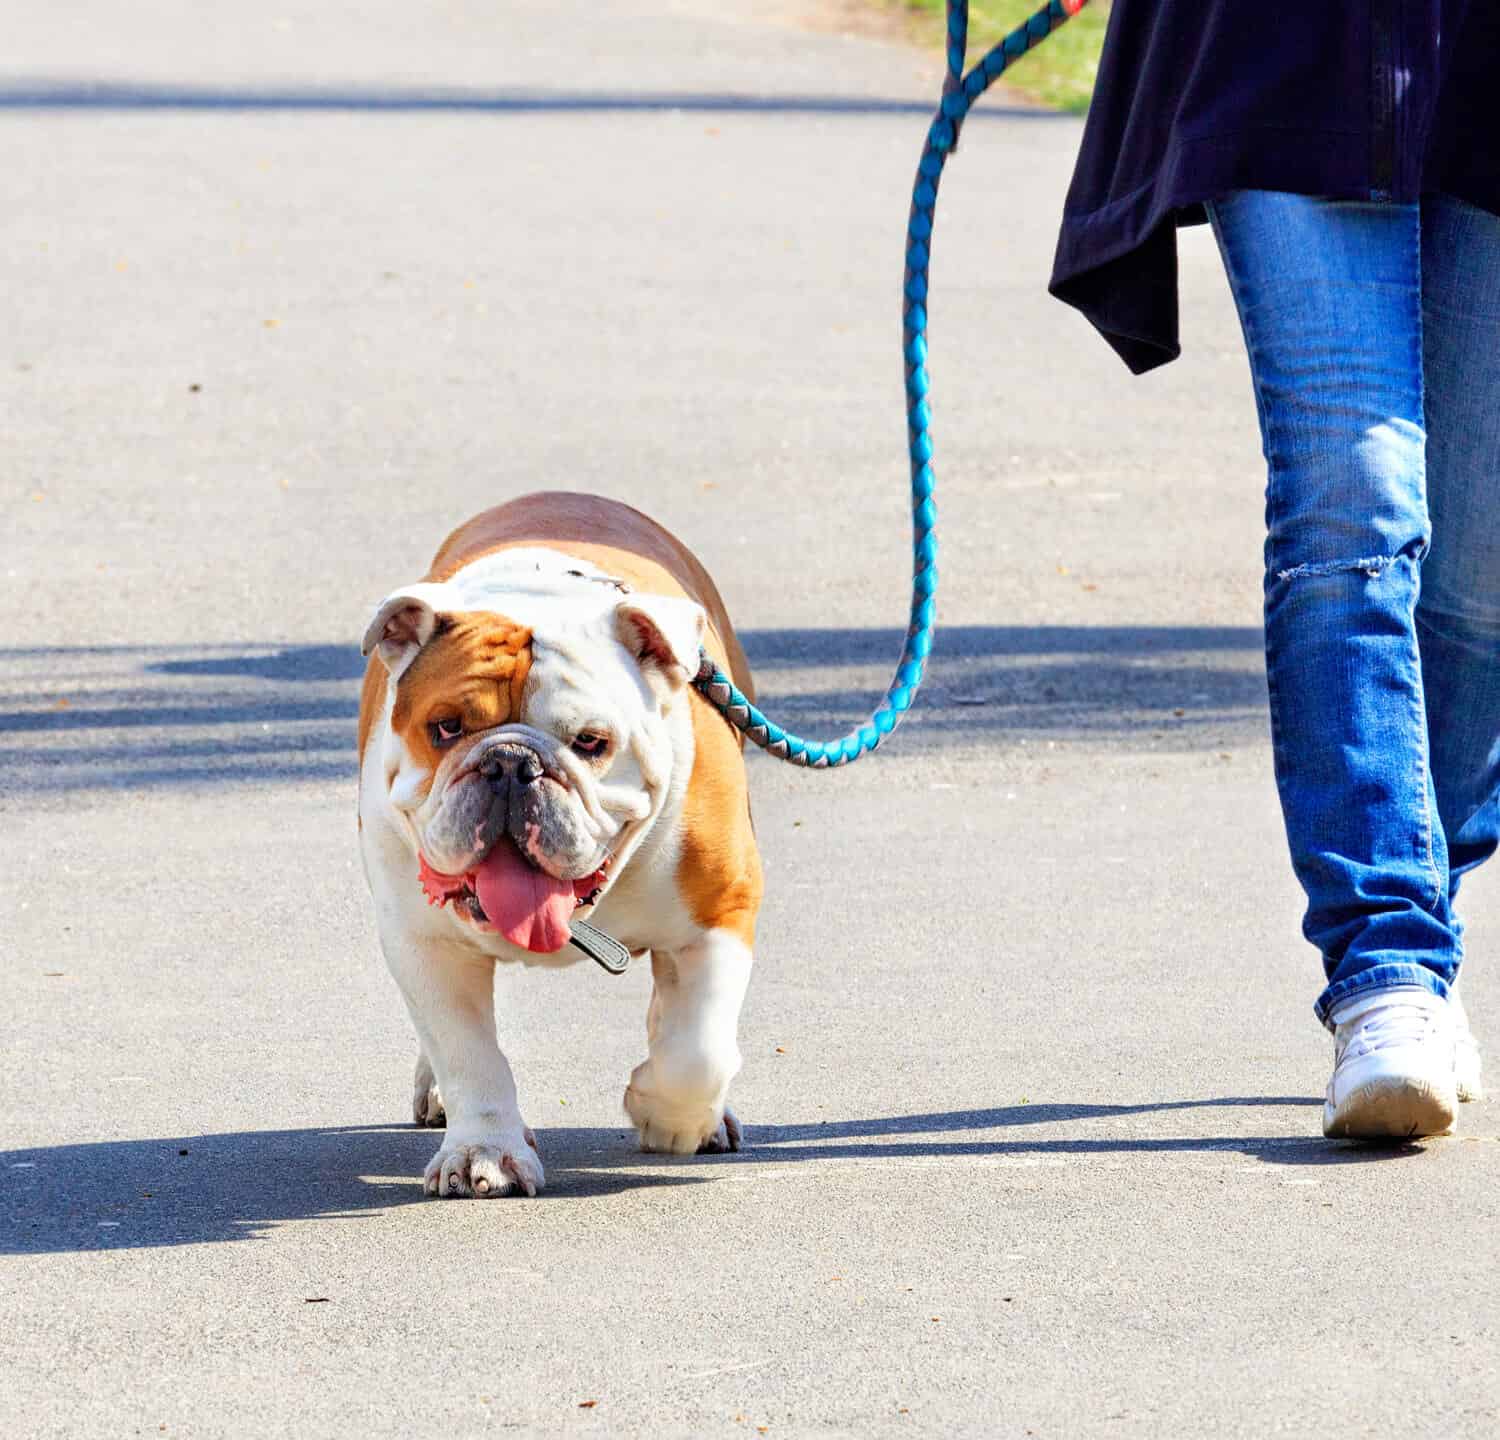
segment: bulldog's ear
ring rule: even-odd
[[[442,585],[418,583],[395,592],[382,602],[366,630],[362,643],[362,653],[367,656],[375,649],[393,678],[399,678],[424,645],[430,640],[437,627],[439,612],[445,600],[451,599]]]
[[[702,643],[706,628],[706,617],[702,607],[686,599],[667,596],[639,595],[617,605],[615,613],[616,634],[621,643],[637,658],[643,670],[659,672],[674,689],[683,685],[698,673]]]

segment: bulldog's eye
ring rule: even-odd
[[[596,759],[604,755],[610,746],[608,736],[594,732],[585,731],[579,733],[572,742],[572,751],[588,759]]]
[[[430,722],[427,728],[430,741],[434,747],[441,748],[451,744],[463,735],[462,721],[454,716]]]

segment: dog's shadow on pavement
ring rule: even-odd
[[[262,1238],[288,1221],[354,1219],[425,1201],[419,1178],[440,1134],[410,1126],[352,1126],[111,1141],[0,1151],[4,1193],[0,1255],[153,1248]],[[744,1148],[736,1155],[684,1157],[642,1156],[627,1129],[573,1128],[538,1132],[550,1186],[537,1203],[588,1201],[629,1191],[710,1183],[745,1165],[903,1164],[1014,1158],[1228,1152],[1275,1164],[1330,1165],[1386,1161],[1420,1152],[1420,1145],[1362,1146],[1299,1135],[1124,1135],[1109,1132],[1110,1122],[1167,1112],[1236,1107],[1305,1107],[1322,1103],[1305,1097],[1229,1097],[1135,1105],[1030,1105],[794,1125],[748,1127]],[[1107,1133],[997,1137],[984,1131],[1084,1124]],[[433,1202],[434,1218],[451,1207]]]
[[[0,1255],[146,1248],[257,1239],[289,1221],[358,1218],[425,1201],[421,1181],[424,1166],[441,1141],[441,1132],[405,1124],[205,1134],[0,1151]],[[538,1134],[550,1182],[541,1200],[589,1198],[652,1187],[689,1185],[709,1177],[685,1173],[630,1173],[620,1162],[652,1160],[635,1152],[633,1133],[621,1128],[564,1130]],[[593,1169],[601,1158],[618,1168]]]

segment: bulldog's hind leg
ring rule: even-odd
[[[544,1187],[545,1178],[532,1133],[521,1118],[512,1071],[496,1041],[493,998],[493,960],[458,947],[389,943],[382,937],[387,961],[405,997],[422,1046],[422,1056],[431,1063],[448,1126],[442,1143],[424,1171],[424,1187],[430,1196],[491,1198],[519,1192],[534,1196]]]
[[[412,1106],[414,1122],[421,1127],[442,1128],[446,1125],[446,1115],[433,1067],[425,1052],[420,1052],[417,1060],[413,1080]]]
[[[653,994],[648,1015],[649,1058],[634,1070],[623,1101],[645,1150],[689,1154],[702,1151],[738,1150],[741,1127],[725,1104],[728,1086],[742,1064],[737,1042],[737,1024],[753,961],[749,947],[730,930],[714,929],[683,949],[669,953],[653,953]]]

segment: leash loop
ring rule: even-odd
[[[956,147],[961,126],[971,107],[1008,66],[1083,8],[1088,0],[1051,0],[997,44],[966,74],[968,0],[947,0],[946,72],[939,107],[931,122],[916,173],[907,228],[903,292],[903,350],[913,526],[913,580],[909,625],[897,667],[883,699],[865,723],[834,741],[814,741],[795,736],[769,719],[743,695],[705,649],[692,685],[746,737],[780,759],[811,769],[839,768],[874,750],[896,727],[917,696],[933,641],[937,584],[933,452],[926,332],[929,261],[937,192],[946,160]]]

